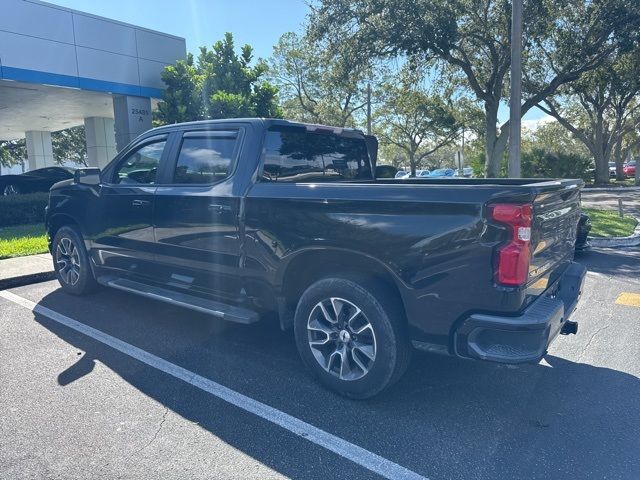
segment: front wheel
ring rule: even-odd
[[[98,285],[93,275],[89,261],[90,261],[81,235],[77,229],[71,226],[63,226],[56,232],[52,245],[52,251],[56,276],[64,291],[76,295],[82,295],[95,290]]]
[[[303,293],[295,313],[294,326],[296,342],[301,358],[314,375],[327,387],[343,395],[353,398],[364,399],[375,395],[394,383],[404,372],[409,362],[411,348],[399,303],[384,286],[373,282],[361,282],[340,278],[326,278],[313,284]]]

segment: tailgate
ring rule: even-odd
[[[535,198],[533,212],[533,222],[531,236],[531,257],[529,269],[529,284],[544,289],[547,284],[551,285],[562,272],[573,258],[577,231],[577,227],[580,215],[580,188],[572,187],[538,194]]]

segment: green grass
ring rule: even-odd
[[[583,208],[582,210],[589,215],[592,225],[590,235],[596,237],[624,237],[629,236],[633,233],[637,223],[633,217],[626,214],[624,218],[620,218],[617,211]]]
[[[20,225],[0,228],[0,259],[42,253],[46,253],[48,250],[45,228],[43,224],[29,224],[27,225]]]
[[[636,184],[634,178],[628,178],[620,182],[619,180],[611,179],[609,183],[603,186],[607,188],[626,187],[632,187]],[[598,186],[603,187],[602,185],[594,185],[593,182],[587,182],[585,188],[589,188]]]

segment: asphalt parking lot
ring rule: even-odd
[[[298,358],[292,336],[269,322],[252,326],[228,324],[203,315],[112,290],[77,299],[61,292],[56,282],[46,282],[0,292],[0,478],[375,478],[381,474],[390,478],[473,479],[515,478],[640,479],[640,307],[633,300],[640,291],[640,250],[594,250],[579,259],[590,269],[582,302],[573,317],[580,322],[579,335],[559,337],[541,364],[510,367],[416,353],[406,377],[384,394],[366,402],[345,400],[323,389],[308,376]]]
[[[640,219],[640,191],[636,190],[626,190],[623,192],[616,192],[615,190],[603,191],[595,191],[588,189],[581,190],[581,202],[584,207],[617,211],[618,207],[618,199],[622,200],[624,212]]]

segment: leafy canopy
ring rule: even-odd
[[[306,36],[301,37],[291,31],[281,36],[274,50],[270,63],[270,76],[278,87],[286,116],[295,120],[339,126],[355,126],[362,119],[367,102],[367,87],[372,83],[375,91],[377,83],[374,78],[378,79],[382,76],[379,70],[374,73],[372,62],[358,54],[348,42],[330,46],[327,41],[313,40]]]
[[[637,132],[640,127],[640,103],[637,98],[640,93],[640,43],[632,51],[610,58],[600,67],[582,76],[578,81],[566,86],[554,97],[548,98],[540,108],[553,117],[587,148],[595,161],[596,184],[605,184],[609,182],[609,161],[615,160],[618,165],[618,174],[621,174],[623,159],[640,144]]]
[[[163,101],[159,104],[156,124],[173,123],[205,119],[245,117],[249,116],[268,117],[281,117],[282,113],[277,102],[277,89],[264,79],[268,65],[262,60],[253,63],[253,48],[245,44],[237,54],[232,33],[226,33],[223,39],[216,42],[211,48],[201,47],[196,63],[191,53],[184,61],[178,61],[175,65],[166,67],[162,74],[162,78],[167,87],[163,94]]]
[[[376,111],[376,126],[375,131],[384,147],[391,145],[399,149],[408,161],[413,176],[417,168],[422,165],[424,159],[455,140],[459,135],[462,125],[457,119],[454,106],[444,101],[441,95],[425,86],[423,78],[410,69],[406,68],[399,73],[399,78],[383,85],[382,94],[384,101],[382,107]]]
[[[511,2],[507,0],[319,0],[310,20],[310,33],[314,38],[332,41],[336,44],[347,41],[358,45],[361,55],[386,58],[411,57],[438,68],[452,84],[469,92],[483,104],[485,112],[485,141],[487,174],[496,177],[507,144],[508,123],[498,126],[498,110],[508,93],[508,77],[510,69],[510,44]],[[640,8],[637,0],[524,0],[523,66],[523,114],[554,93],[562,86],[579,79],[582,74],[597,68],[610,56],[627,49],[640,32]]]

